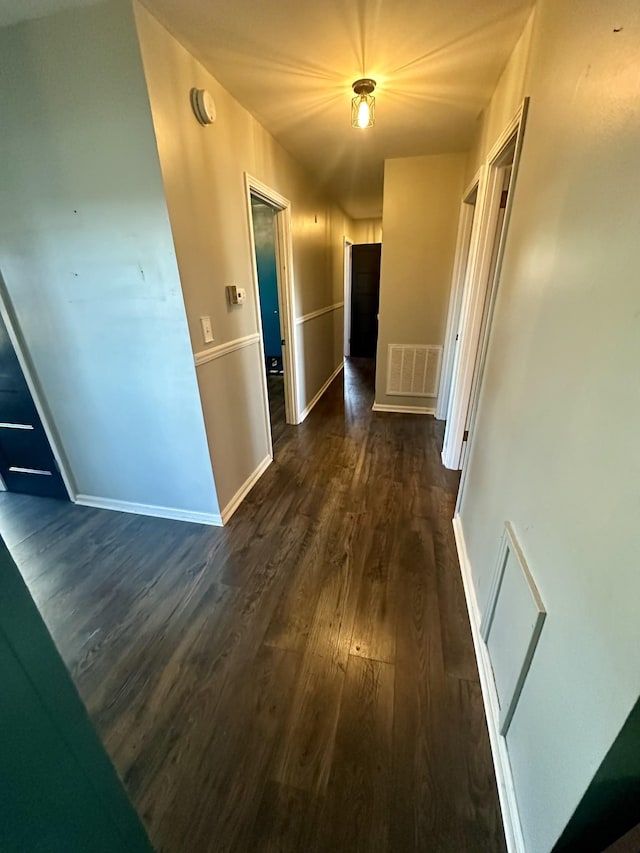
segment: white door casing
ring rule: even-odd
[[[283,352],[286,422],[292,424],[300,423],[300,415],[297,388],[297,360],[295,330],[295,307],[293,273],[293,258],[291,228],[291,205],[289,200],[257,179],[245,172],[245,188],[250,240],[254,303],[256,314],[257,329],[260,339],[260,365],[262,382],[265,424],[271,456],[273,455],[268,393],[266,373],[262,359],[264,344],[260,305],[254,229],[251,208],[251,195],[256,196],[275,209],[275,232],[278,300],[280,308],[280,319],[283,343]]]
[[[490,333],[492,314],[499,282],[510,213],[513,204],[514,188],[521,151],[528,104],[527,98],[493,147],[480,173],[478,197],[471,237],[468,263],[460,312],[459,337],[453,364],[450,396],[442,457],[444,465],[451,469],[460,469],[471,448],[463,446],[472,440],[476,411],[470,411],[474,378],[481,385]],[[490,277],[495,248],[496,227],[503,184],[503,156],[515,144],[509,193],[494,275]],[[487,318],[483,329],[483,317],[488,299]],[[469,422],[469,436],[465,441],[465,430]],[[462,493],[464,482],[463,474],[458,500]]]
[[[440,420],[446,419],[449,405],[453,368],[457,346],[461,307],[465,289],[466,276],[471,246],[472,228],[475,216],[480,175],[478,171],[463,196],[460,212],[448,313],[438,398],[435,417]]]

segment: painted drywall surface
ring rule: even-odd
[[[397,397],[386,394],[388,344],[442,345],[444,341],[460,202],[462,196],[465,154],[454,154],[386,160],[385,166],[383,212],[384,239],[382,253],[378,349],[376,379],[376,402],[385,405],[435,406],[435,398],[421,397]]]
[[[339,208],[327,202],[300,166],[206,70],[145,8],[134,4],[166,193],[194,352],[204,350],[199,318],[204,315],[211,316],[216,346],[255,333],[258,328],[252,277],[249,223],[244,181],[246,171],[291,201],[294,266],[294,311],[297,318],[343,300],[343,236],[351,230],[351,222]],[[241,388],[230,388],[226,364],[241,358],[237,351],[217,360],[215,367],[198,367],[198,374],[208,438],[221,505],[225,506],[269,451],[264,419],[252,417],[253,401],[261,394],[259,372],[245,374]],[[304,393],[299,405],[302,410],[335,368],[335,335],[314,336],[312,346],[307,324],[296,334],[301,377],[313,375],[313,382],[299,381]],[[206,129],[197,124],[191,110],[188,93],[193,86],[210,90],[217,105],[217,121]],[[225,285],[245,286],[249,298],[243,307],[227,305]],[[229,433],[234,439],[229,447],[223,437]]]
[[[478,415],[461,515],[480,606],[485,603],[504,520],[512,521],[549,614],[507,738],[528,853],[547,853],[563,830],[640,693],[638,601],[640,597],[638,516],[640,511],[640,446],[634,439],[640,419],[640,289],[638,285],[640,173],[638,163],[640,76],[640,9],[634,0],[617,3],[615,10],[596,2],[542,0],[538,5],[527,84],[531,103]]]
[[[233,358],[226,356],[208,362],[198,367],[198,373],[203,411],[208,414],[207,431],[216,438],[217,446],[228,449],[223,451],[223,460],[214,457],[216,483],[222,510],[226,508],[252,472],[270,454],[266,439],[268,426],[265,420],[262,391],[255,378],[256,374],[261,383],[264,370],[264,357],[260,344],[256,341],[248,346],[236,351]],[[237,417],[230,417],[230,413],[240,413],[254,429],[243,429]],[[242,452],[238,452],[239,439],[242,443]],[[252,468],[247,472],[247,459]],[[255,387],[253,394],[246,392]]]
[[[516,114],[526,94],[525,83],[530,53],[535,16],[535,7],[534,7],[505,67],[490,102],[479,118],[475,138],[467,159],[465,187],[470,183],[498,138]]]
[[[115,500],[216,514],[217,503],[182,298],[133,17],[128,0],[111,0],[0,30],[2,132],[0,136],[0,269],[30,357],[68,459],[78,493]]]
[[[382,242],[382,218],[370,219],[354,220],[352,232],[349,236],[354,243],[369,243]]]
[[[331,373],[343,361],[342,346],[343,326],[344,318],[343,309],[339,308],[314,318],[301,325],[297,325],[296,332],[298,340],[298,346],[303,346],[304,340],[312,352],[316,349],[320,349],[328,339],[333,340],[332,360],[334,367]],[[314,359],[306,359],[303,370],[298,375],[298,391],[301,399],[307,400],[306,406],[313,399],[316,393],[324,384],[331,374],[325,374],[321,364]]]

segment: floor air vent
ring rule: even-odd
[[[442,346],[423,346],[390,344],[388,355],[387,394],[401,396],[437,397],[438,392]]]

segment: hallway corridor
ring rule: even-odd
[[[429,417],[373,414],[373,371],[369,362],[354,362],[337,378],[301,427],[284,426],[277,439],[274,461],[225,529],[99,510],[12,494],[0,494],[0,532],[7,542],[157,850],[172,853],[279,851],[283,853],[410,853],[501,853],[505,848],[481,695],[451,527],[458,477],[440,466],[443,425]]]

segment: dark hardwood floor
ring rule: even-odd
[[[280,441],[283,435],[286,425],[284,382],[284,375],[267,374],[267,381],[272,437],[274,448]]]
[[[173,853],[244,851],[492,853],[505,850],[481,696],[450,524],[458,478],[440,466],[443,425],[428,417],[372,413],[372,366],[366,362],[348,363],[345,380],[339,377],[300,427],[283,426],[276,443],[276,458],[225,529],[103,511],[12,494],[0,494],[0,527],[157,850]]]

